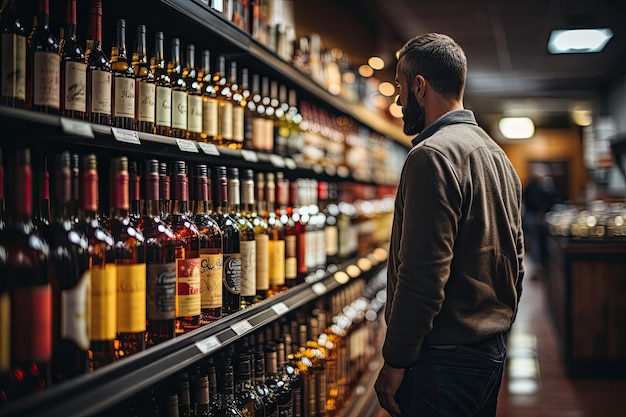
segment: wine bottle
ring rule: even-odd
[[[226,73],[226,61],[224,55],[219,55],[217,61],[217,71],[214,76],[217,84],[218,108],[218,133],[215,139],[215,145],[227,147],[232,140],[233,136],[233,107],[231,86]]]
[[[172,53],[170,66],[168,70],[171,82],[172,90],[172,128],[170,132],[173,137],[180,138],[185,138],[187,129],[187,90],[185,77],[183,77],[181,59],[181,46],[180,39],[174,38],[172,41]]]
[[[264,218],[268,226],[269,244],[269,284],[270,282],[269,296],[275,295],[287,289],[285,281],[285,251],[286,247],[285,234],[285,228],[276,210],[281,208],[276,203],[276,185],[274,173],[267,173],[264,185],[265,205],[262,217]]]
[[[80,158],[78,154],[72,153],[70,157],[71,163],[71,189],[70,214],[70,218],[72,223],[78,223],[79,219],[80,201]]]
[[[169,172],[168,166],[166,162],[160,162],[159,167],[159,189],[160,203],[159,201],[160,213],[161,219],[167,223],[169,223],[170,201],[171,188]]]
[[[129,129],[133,129],[135,122],[135,72],[127,55],[126,44],[126,23],[124,19],[117,19],[116,24],[115,39],[111,51],[111,60],[113,80],[112,94],[113,98],[112,113],[113,111],[113,119],[112,123],[114,127]]]
[[[6,224],[5,198],[4,191],[4,180],[5,176],[4,176],[3,153],[2,148],[0,148],[0,230],[3,230]]]
[[[198,72],[195,65],[195,46],[191,44],[186,47],[186,61],[183,73],[187,89],[187,138],[193,140],[200,140],[202,131],[202,113],[203,109],[202,92],[202,80],[198,78]]]
[[[191,417],[192,411],[190,396],[190,389],[188,377],[187,373],[183,373],[179,375],[178,387],[179,409],[179,417]]]
[[[278,388],[277,390],[278,383],[275,373],[271,375],[272,368],[270,363],[266,361],[266,355],[263,349],[272,349],[271,344],[264,346],[258,346],[254,353],[254,387],[255,391],[262,401],[264,408],[264,415],[267,417],[280,417],[277,400]]]
[[[219,374],[218,379],[218,406],[216,407],[215,414],[218,417],[244,417],[244,414],[240,410],[235,400],[234,380],[233,371],[233,366],[229,364],[223,366],[223,368]]]
[[[26,96],[26,54],[27,46],[25,30],[16,10],[16,0],[4,0],[2,8],[0,12],[0,38],[2,54],[0,59],[0,103],[5,106],[19,108],[24,108]]]
[[[135,76],[135,126],[136,130],[150,133],[154,133],[155,115],[156,86],[154,75],[148,62],[146,36],[146,25],[138,25],[136,34],[134,51],[132,57],[132,64]]]
[[[144,185],[146,202],[143,215],[138,225],[146,241],[146,250],[147,336],[147,346],[152,346],[175,337],[176,319],[175,305],[176,301],[176,250],[175,243],[176,237],[168,226],[161,220],[159,205],[159,162],[155,160],[146,160]]]
[[[37,25],[32,31],[27,58],[28,73],[27,84],[27,107],[40,112],[58,115],[60,107],[60,63],[57,39],[52,32],[49,26],[49,0],[39,0],[38,4]]]
[[[339,247],[337,217],[339,214],[339,209],[337,203],[337,185],[334,183],[319,182],[319,198],[321,211],[326,215],[324,234],[325,232],[325,247],[327,263],[331,264],[335,264],[339,263],[338,253]]]
[[[244,96],[244,92],[243,85],[239,83],[237,75],[237,62],[231,61],[230,78],[232,100],[233,104],[232,117],[232,140],[228,145],[229,148],[234,149],[242,149],[244,141],[245,125],[244,116],[247,100]],[[247,79],[247,71],[247,69],[245,73]],[[247,80],[246,81],[246,89],[247,87]]]
[[[307,234],[308,212],[308,207],[299,204],[302,198],[298,196],[298,181],[293,181],[289,183],[289,199],[288,212],[294,223],[294,227],[296,238],[296,250],[297,272],[296,284],[302,284],[309,271],[307,263]]]
[[[275,109],[275,114],[273,132],[275,140],[274,152],[277,154],[285,157],[288,156],[288,144],[289,138],[288,113],[289,107],[287,93],[287,87],[281,84],[278,88],[278,104]]]
[[[285,286],[288,288],[295,287],[298,273],[297,242],[296,227],[292,211],[289,207],[290,195],[289,188],[289,181],[285,179],[283,173],[279,172],[276,175],[276,185],[277,207],[275,212],[277,217],[281,222],[285,231]]]
[[[155,96],[156,103],[155,126],[155,133],[166,136],[170,134],[172,113],[172,96],[171,81],[165,64],[164,51],[164,37],[163,32],[157,31],[155,34],[154,53],[151,59],[151,69],[154,75],[156,87]]]
[[[86,47],[87,75],[87,95],[86,99],[88,119],[93,123],[108,125],[111,123],[112,100],[111,102],[112,86],[111,63],[103,51],[102,46],[102,0],[91,0],[91,6]]]
[[[137,225],[142,216],[141,201],[141,181],[138,164],[136,161],[129,161],[129,196],[130,202],[129,217],[133,225]]]
[[[264,106],[262,103],[262,99],[260,85],[260,77],[257,73],[252,75],[251,99],[248,103],[248,113],[245,118],[246,126],[246,130],[249,131],[249,142],[244,144],[247,148],[255,150],[262,151],[264,147],[264,135],[266,131],[264,128],[264,120],[261,116],[264,112]]]
[[[202,71],[204,75],[202,82],[202,98],[203,102],[202,113],[202,130],[201,137],[204,142],[213,143],[218,133],[218,113],[217,86],[214,81],[212,71],[211,73],[210,50],[204,50],[202,54]]]
[[[273,117],[274,113],[274,109],[272,105],[273,97],[275,96],[270,85],[275,86],[274,82],[270,83],[269,77],[261,77],[261,91],[262,99],[261,97],[262,106],[257,107],[257,112],[260,116],[259,125],[261,132],[262,143],[261,144],[261,150],[268,153],[273,152],[274,144],[273,128],[274,124]]]
[[[84,51],[77,41],[76,36],[76,0],[66,0],[66,25],[63,38],[59,41],[59,53],[61,60],[60,85],[61,97],[60,101],[61,109],[61,115],[68,117],[82,120],[86,118],[86,74],[87,70]]]
[[[210,403],[210,399],[209,382],[207,376],[202,376],[195,380],[193,386],[195,402],[194,409],[194,417],[211,417]]]
[[[50,176],[48,166],[48,158],[44,156],[41,162],[41,170],[39,171],[37,187],[38,195],[38,205],[34,217],[34,223],[36,228],[41,231],[45,230],[50,225],[51,221],[50,183]]]
[[[252,385],[252,368],[250,355],[246,353],[243,353],[238,355],[236,362],[235,375],[235,402],[244,415],[265,415],[264,409],[264,405],[261,398],[257,394]]]

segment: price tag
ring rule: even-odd
[[[297,169],[297,165],[294,159],[290,158],[284,158],[285,164],[288,169],[293,170]]]
[[[73,136],[78,136],[90,138],[95,138],[92,128],[90,124],[85,122],[61,117],[60,119],[63,132],[68,135]]]
[[[140,145],[141,143],[137,132],[125,129],[116,128],[112,127],[111,130],[113,135],[117,141],[123,142]]]
[[[190,140],[184,139],[176,138],[176,142],[180,150],[184,152],[188,152],[199,153],[199,151],[196,145],[196,143]]]
[[[206,354],[219,348],[221,344],[216,336],[211,336],[207,338],[197,342],[195,342],[196,347],[198,348],[201,353]]]
[[[213,144],[209,144],[201,142],[198,143],[198,144],[200,148],[205,154],[215,156],[220,156],[219,150],[218,150],[217,146]]]
[[[271,306],[272,310],[279,316],[289,311],[289,309],[285,303],[284,302],[280,302]]]
[[[279,168],[284,168],[285,166],[285,161],[281,156],[273,154],[270,154],[269,157],[271,163],[274,167]]]
[[[259,159],[258,160],[258,156],[254,151],[248,150],[241,150],[242,155],[243,159],[249,162],[258,163]]]
[[[317,174],[322,174],[324,171],[324,169],[322,165],[318,163],[317,163],[312,166],[313,171]]]
[[[243,320],[230,326],[233,331],[239,336],[247,332],[253,328],[253,327],[247,320]]]
[[[317,283],[316,283],[311,287],[313,291],[316,295],[320,296],[326,293],[327,289],[323,282],[319,282]]]

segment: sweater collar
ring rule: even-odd
[[[449,125],[463,123],[477,125],[475,117],[472,111],[465,109],[455,110],[445,113],[427,127],[417,136],[411,142],[413,146],[414,146],[433,135],[435,133],[440,129]]]

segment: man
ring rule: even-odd
[[[386,316],[388,328],[383,348],[384,363],[375,386],[381,406],[394,416],[495,416],[498,395],[505,359],[505,337],[516,315],[523,275],[523,236],[520,213],[521,201],[521,184],[508,158],[495,142],[478,126],[472,112],[463,109],[463,94],[467,70],[466,57],[460,46],[448,36],[432,33],[409,40],[399,53],[395,79],[399,87],[398,105],[403,107],[404,132],[408,135],[418,134],[406,159],[397,192],[389,253]]]

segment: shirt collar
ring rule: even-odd
[[[433,135],[435,133],[440,129],[448,125],[463,123],[477,125],[475,117],[472,111],[465,109],[455,110],[445,113],[427,127],[416,137],[411,142],[413,146],[414,146]]]

